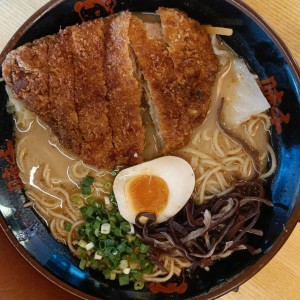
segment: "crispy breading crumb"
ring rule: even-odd
[[[211,89],[217,70],[217,61],[206,33],[199,23],[189,18],[183,13],[174,9],[161,8],[156,12],[160,15],[162,27],[158,24],[144,24],[141,20],[127,12],[104,19],[99,19],[68,27],[57,34],[45,37],[24,45],[9,53],[2,65],[3,77],[15,97],[23,102],[26,108],[36,113],[47,123],[65,147],[80,156],[84,162],[99,168],[111,168],[117,165],[130,165],[142,162],[145,142],[145,129],[142,124],[141,111],[143,90],[147,97],[151,115],[162,144],[162,154],[170,153],[180,147],[184,146],[188,141],[194,126],[201,123],[207,114]]]
[[[131,165],[142,162],[142,157],[144,146],[145,134],[145,130],[142,124],[141,111],[141,105],[142,91],[138,81],[135,77],[135,62],[130,52],[128,36],[128,32],[131,15],[129,12],[124,12],[111,20],[107,33],[106,56],[106,83],[108,91],[107,95],[109,111],[109,118],[112,129],[113,141],[116,156],[122,163]]]

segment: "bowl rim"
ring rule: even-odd
[[[204,300],[207,299],[215,299],[224,295],[231,291],[236,290],[244,283],[251,278],[270,262],[271,259],[275,256],[285,243],[300,220],[300,195],[299,195],[292,213],[286,223],[285,228],[280,234],[266,254],[259,258],[257,262],[247,268],[230,281],[215,288],[209,291],[209,293],[193,297],[192,299]],[[82,299],[89,299],[93,300],[100,299],[79,290],[64,282],[60,279],[52,274],[37,261],[25,250],[11,231],[1,213],[0,215],[0,226],[7,238],[13,246],[25,260],[43,276],[56,285],[68,292]],[[300,69],[295,59],[282,39],[270,25],[252,8],[241,0],[223,0],[238,9],[253,20],[272,38],[276,45],[280,50],[294,74],[298,86],[300,86]],[[14,34],[8,42],[0,54],[0,64],[1,66],[7,54],[14,49],[19,40],[35,23],[47,13],[66,0],[50,0],[25,21],[21,26]]]

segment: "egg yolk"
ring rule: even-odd
[[[165,181],[158,176],[148,175],[142,175],[131,178],[127,183],[125,189],[126,199],[131,199],[131,204],[136,213],[144,212],[148,212],[157,214],[163,210],[166,206],[168,201],[169,190],[167,185]]]

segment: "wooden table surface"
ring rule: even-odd
[[[241,286],[238,293],[232,292],[220,298],[222,300],[244,300],[248,299],[281,300],[296,300],[300,298],[300,223],[295,229],[287,242],[279,252],[263,270],[256,275],[250,280]],[[1,229],[0,232],[0,299],[7,300],[51,300],[55,299],[70,300],[74,300],[79,299],[58,287],[42,276],[25,261],[8,241]],[[285,42],[290,49],[300,66],[300,9],[299,0],[245,0],[245,2],[260,14],[277,32]],[[48,1],[46,0],[0,0],[0,52],[11,36],[18,28],[30,15]]]

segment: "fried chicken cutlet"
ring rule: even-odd
[[[140,106],[141,92],[137,82],[133,77],[133,67],[126,43],[117,45],[123,39],[119,37],[124,19],[122,14],[111,21],[100,19],[73,26],[68,27],[57,34],[24,45],[10,52],[3,64],[3,77],[16,98],[24,103],[26,108],[34,112],[44,120],[58,137],[63,146],[80,156],[85,163],[101,168],[111,168],[117,165],[133,164],[142,160],[144,137],[144,129],[141,123]],[[126,61],[121,69],[121,62]],[[107,94],[107,87],[111,89]]]
[[[153,25],[145,24],[135,16],[132,17],[129,34],[131,45],[137,57],[138,63],[141,67],[145,82],[145,90],[152,118],[161,141],[163,154],[169,153],[185,145],[191,134],[193,127],[202,123],[208,112],[210,101],[210,92],[216,75],[218,64],[216,56],[213,51],[208,35],[198,22],[187,17],[187,15],[174,9],[160,8],[157,12],[161,19],[162,32]]]
[[[190,121],[193,125],[201,124],[206,116],[209,108],[211,91],[212,85],[215,79],[218,68],[218,63],[217,58],[214,52],[208,35],[203,27],[201,27],[199,22],[191,19],[184,13],[176,9],[166,8],[159,8],[156,12],[160,17],[163,37],[168,49],[169,55],[173,62],[176,75],[178,79],[178,83],[183,84],[188,91],[188,96],[186,106]]]
[[[100,167],[107,166],[114,166],[116,162],[114,154],[114,149],[112,141],[112,129],[109,122],[108,113],[108,104],[106,98],[107,93],[105,67],[106,62],[105,41],[106,24],[103,19],[98,19],[93,22],[87,22],[77,26],[70,27],[72,32],[73,48],[74,82],[75,101],[78,118],[78,126],[80,134],[81,144],[80,156],[86,163]]]
[[[145,130],[142,124],[141,107],[142,90],[137,79],[138,76],[134,58],[130,50],[129,44],[128,33],[131,15],[129,12],[125,12],[114,18],[111,19],[107,34],[106,55],[106,72],[107,96],[109,112],[109,118],[112,131],[113,142],[115,150],[115,154],[120,157],[122,162],[129,165],[141,163],[143,159],[143,155],[145,134]]]
[[[148,102],[150,109],[150,113],[156,127],[157,132],[162,144],[162,152],[169,153],[186,143],[191,132],[191,126],[189,123],[188,117],[185,111],[184,102],[184,95],[185,91],[178,84],[172,61],[169,56],[164,43],[158,40],[148,38],[146,30],[142,20],[132,15],[129,30],[129,36],[130,44],[134,51],[142,71],[145,82],[145,89]]]
[[[161,142],[161,154],[169,154],[187,143],[194,127],[202,122],[206,116],[210,100],[210,91],[217,69],[217,61],[206,33],[198,23],[175,9],[160,8],[157,12],[160,16],[161,23],[145,23],[129,12],[68,27],[57,34],[45,37],[17,48],[8,54],[2,66],[3,76],[14,97],[22,102],[26,108],[35,113],[47,123],[64,147],[81,157],[85,163],[101,168],[111,168],[117,165],[130,165],[142,162],[145,143],[145,129],[142,122],[141,110],[145,110],[143,99],[146,94],[151,115]]]

